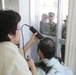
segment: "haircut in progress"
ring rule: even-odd
[[[45,38],[39,42],[38,47],[38,51],[40,49],[44,56],[46,58],[50,59],[55,56],[55,44],[53,40],[49,38]]]
[[[36,69],[37,75],[73,75],[72,71],[63,63],[59,57],[55,56],[56,49],[55,48],[55,44],[53,40],[51,38],[45,37],[44,39],[40,40],[39,44],[38,45],[38,53],[41,59],[40,61],[35,64],[36,65]]]

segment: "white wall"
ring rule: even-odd
[[[21,16],[21,20],[20,25],[22,26],[24,24],[29,24],[29,0],[19,0],[19,12]],[[30,32],[28,27],[26,26],[24,26],[23,29],[24,40],[24,44],[28,43],[27,42],[30,38]],[[20,41],[20,47],[24,46],[23,45],[22,40],[22,36],[21,34]],[[30,48],[27,53],[29,56],[30,54]]]
[[[5,8],[4,1],[5,0],[0,0],[0,9],[4,9]]]
[[[4,0],[4,5],[5,3],[4,7],[5,5],[5,9],[10,10],[11,9],[16,11],[19,12],[19,0]]]
[[[23,24],[27,24],[31,26],[33,26],[37,29],[36,21],[35,18],[36,14],[35,9],[35,0],[30,1],[32,0],[19,0],[19,11],[22,18],[21,21],[20,25],[22,26]],[[26,54],[26,55],[30,55],[30,57],[32,57],[36,62],[38,57],[37,52],[37,42],[35,42],[29,49],[27,53]],[[32,34],[28,27],[26,26],[24,27],[23,27],[24,41],[26,44],[27,42],[30,38],[32,35]],[[20,39],[20,45],[22,48],[22,36]]]
[[[76,75],[76,0],[68,0],[70,1],[69,4],[69,11],[68,22],[67,33],[66,44],[65,57],[65,64],[72,69],[72,70],[74,74],[75,75]]]

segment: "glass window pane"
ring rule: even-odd
[[[57,8],[58,0],[40,0],[40,32],[43,34],[51,36],[56,36],[56,32],[57,18]]]
[[[68,6],[69,0],[63,0],[63,18],[62,31],[62,39],[65,39],[66,41],[66,34],[67,28],[68,16]],[[64,61],[65,53],[65,45],[63,43],[61,46],[61,56],[63,61]]]
[[[69,0],[63,0],[63,18],[62,31],[62,38],[65,39],[66,39],[66,36],[67,26],[68,14],[68,6]]]

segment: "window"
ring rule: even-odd
[[[40,10],[39,16],[40,22],[40,31],[43,35],[51,38],[56,42],[56,46],[57,54],[58,56],[61,52],[61,56],[64,61],[65,48],[66,34],[67,29],[67,25],[65,24],[67,24],[68,14],[68,6],[69,0],[60,0],[62,1],[58,0],[40,0],[40,4],[39,2],[40,6],[39,4],[40,8],[39,10]],[[53,23],[54,23],[53,26],[49,26],[49,25],[53,25],[48,23],[50,22],[51,24],[51,20],[49,22],[49,17],[50,15],[50,19],[53,19]],[[53,16],[55,17],[51,17],[54,15],[52,13],[56,14]]]

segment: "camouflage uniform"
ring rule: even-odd
[[[44,34],[51,36],[56,36],[56,25],[57,27],[56,23],[53,22],[53,24],[47,23],[45,26],[45,31],[46,33]]]
[[[48,16],[46,14],[42,14],[42,20],[40,22],[40,33],[45,34],[45,27]]]
[[[56,30],[57,24],[55,23],[53,21],[55,16],[55,13],[51,12],[49,12],[48,15],[49,23],[48,21],[46,29],[47,31],[49,36],[56,36]],[[53,23],[51,24],[52,21]]]
[[[43,29],[44,25],[43,27],[43,23],[44,22],[40,21],[40,33],[44,34],[43,33]]]
[[[62,27],[62,38],[65,39],[66,39],[66,35],[67,27],[68,15],[67,15],[65,20],[64,21],[64,25]]]
[[[62,44],[61,47],[61,57],[64,63],[65,50],[65,45]],[[62,38],[65,39],[66,39],[66,36],[67,26],[63,25],[62,28]]]
[[[40,32],[43,34],[51,36],[56,36],[56,30],[57,24],[53,22],[53,24],[50,23],[50,18],[52,18],[53,19],[55,15],[55,13],[51,12],[48,13],[49,22],[44,24],[40,22]],[[52,19],[52,21],[53,21],[53,20]]]
[[[48,23],[42,23],[44,22],[40,21],[40,33],[41,33],[46,35],[46,30],[45,27],[46,29],[46,24]]]
[[[67,27],[66,26],[62,26],[62,38],[65,39],[66,39],[66,33]]]

